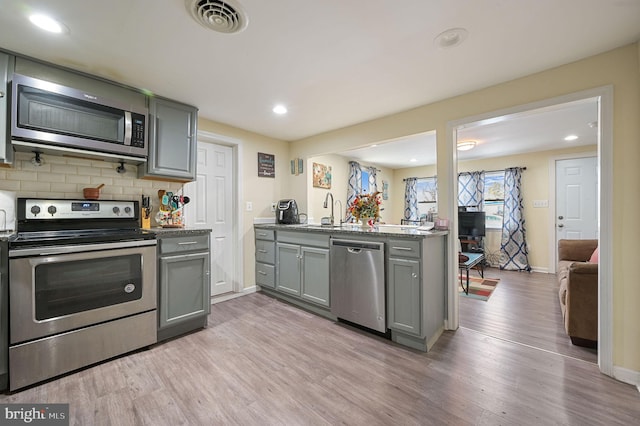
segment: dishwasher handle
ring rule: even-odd
[[[349,253],[354,254],[358,254],[362,252],[362,249],[360,248],[348,247],[347,250]]]
[[[331,239],[331,246],[345,247],[349,252],[354,253],[359,252],[363,250],[374,251],[384,251],[384,243],[376,242],[359,241],[351,240],[347,240]]]

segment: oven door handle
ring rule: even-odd
[[[153,240],[122,241],[110,243],[86,244],[44,247],[35,247],[21,249],[19,248],[9,250],[9,258],[32,256],[47,256],[51,255],[75,253],[93,251],[126,248],[131,248],[147,246],[153,246],[157,245],[157,240],[153,239]]]

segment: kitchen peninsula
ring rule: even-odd
[[[383,334],[400,344],[427,352],[444,330],[446,298],[446,243],[447,231],[424,231],[415,226],[379,225],[372,228],[346,224],[340,226],[308,225],[255,224],[256,283],[265,293],[335,321],[346,319],[335,309],[341,304],[344,291],[336,287],[344,284],[348,295],[355,305],[350,311],[359,315],[364,308],[359,302],[370,299],[382,303],[382,309],[375,312],[374,319],[383,320]],[[345,265],[343,253],[359,253],[361,249],[348,249],[342,252],[334,251],[337,242],[343,245],[354,243],[364,247],[377,245],[383,249],[379,256],[360,263],[357,270],[352,271]],[[380,281],[382,300],[367,295],[369,281],[373,285]],[[379,279],[370,273],[374,270],[379,271]],[[372,326],[348,319],[360,325]],[[336,281],[346,281],[340,285]]]

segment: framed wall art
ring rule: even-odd
[[[313,178],[313,187],[331,189],[331,167],[321,164],[314,162],[312,170]]]

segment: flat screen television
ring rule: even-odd
[[[458,231],[459,237],[478,237],[485,236],[486,229],[485,226],[485,212],[478,212],[460,211],[458,214]]]

